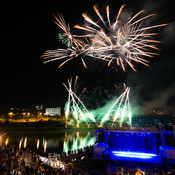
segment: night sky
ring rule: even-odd
[[[2,45],[0,69],[1,81],[1,92],[0,103],[1,107],[29,107],[33,104],[44,104],[47,106],[63,106],[66,101],[68,95],[62,83],[66,83],[68,78],[79,75],[80,79],[80,85],[88,88],[92,92],[94,90],[98,91],[107,90],[111,97],[113,92],[112,87],[114,83],[124,82],[131,87],[131,95],[130,100],[134,107],[141,112],[155,108],[162,108],[175,113],[175,82],[174,78],[175,74],[175,60],[174,56],[175,42],[175,17],[174,8],[175,10],[174,0],[125,0],[120,1],[112,0],[105,1],[101,0],[97,1],[58,1],[54,1],[50,0],[39,3],[35,1],[25,1],[21,3],[15,1],[3,3],[3,18],[1,26],[3,28],[1,44]],[[72,27],[76,24],[82,24],[81,13],[86,12],[94,14],[92,6],[97,3],[104,8],[107,4],[111,4],[111,8],[117,11],[123,3],[127,4],[126,11],[130,14],[134,14],[143,9],[146,9],[146,14],[154,13],[158,14],[149,22],[157,24],[168,23],[169,25],[163,28],[154,30],[160,32],[159,39],[163,42],[158,46],[161,50],[157,52],[160,54],[153,59],[150,67],[141,66],[136,64],[137,73],[128,68],[126,74],[113,65],[109,69],[106,64],[86,58],[88,69],[85,69],[79,59],[71,61],[66,64],[60,69],[58,67],[61,62],[55,62],[44,64],[42,59],[40,58],[44,51],[51,49],[56,49],[62,47],[57,38],[58,28],[53,21],[53,16],[57,11],[62,13],[65,19]]]

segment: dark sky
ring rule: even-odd
[[[101,0],[91,1],[65,1],[52,0],[39,3],[35,1],[24,1],[23,3],[15,2],[6,2],[3,5],[3,18],[1,26],[3,28],[1,44],[2,45],[0,69],[1,83],[1,92],[0,103],[1,107],[23,106],[27,107],[33,104],[43,104],[63,106],[67,97],[67,93],[62,83],[67,81],[67,79],[78,74],[81,78],[93,85],[98,86],[102,84],[96,82],[102,80],[110,81],[123,80],[133,89],[131,93],[135,106],[142,106],[150,109],[151,106],[158,107],[165,107],[169,110],[174,110],[175,106],[175,95],[174,97],[175,83],[174,79],[175,71],[174,67],[175,65],[174,51],[175,37],[175,25],[174,0],[124,0],[120,1],[112,0],[105,1]],[[169,25],[163,29],[161,29],[159,39],[163,42],[160,45],[161,51],[157,51],[161,54],[152,61],[151,67],[147,68],[142,66],[138,66],[139,72],[135,73],[130,69],[124,74],[112,67],[111,71],[106,67],[100,63],[88,60],[89,66],[88,70],[85,70],[80,60],[76,60],[68,63],[58,70],[58,65],[62,62],[56,62],[44,64],[40,57],[44,51],[61,47],[57,39],[57,33],[58,27],[53,23],[54,15],[57,11],[62,13],[65,19],[73,27],[76,23],[81,24],[82,20],[81,13],[84,12],[92,13],[92,5],[98,3],[101,7],[111,3],[111,8],[118,10],[123,3],[127,4],[126,10],[133,14],[145,8],[147,14],[154,13],[158,14],[153,20],[156,24],[169,23]],[[99,71],[97,64],[100,64]],[[95,78],[91,81],[94,74]],[[107,75],[110,75],[109,80]]]

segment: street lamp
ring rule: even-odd
[[[8,114],[10,117],[10,118],[14,115],[13,112],[9,112]]]

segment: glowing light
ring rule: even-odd
[[[96,120],[95,120],[94,116],[90,113],[89,112],[85,106],[82,102],[73,91],[72,88],[72,80],[68,80],[68,86],[70,87],[68,87],[64,84],[63,84],[67,90],[69,94],[68,97],[68,102],[66,104],[65,110],[66,109],[65,113],[66,117],[65,115],[66,121],[67,119],[69,114],[71,111],[77,123],[76,127],[79,128],[79,124],[81,119],[86,122],[86,123],[89,128],[89,125],[87,121],[87,118],[89,118],[96,123],[97,126]],[[77,81],[76,79],[75,83]],[[84,110],[85,112],[85,113],[83,112]],[[71,97],[71,101],[70,99]],[[71,105],[72,103],[72,107]]]
[[[46,152],[47,146],[47,141],[45,141],[44,144],[44,154]]]
[[[19,149],[21,149],[22,143],[22,139],[20,139],[19,145]]]
[[[80,142],[79,149],[83,149],[86,145],[87,138],[86,137],[84,138],[81,137]]]
[[[9,139],[7,138],[5,142],[5,145],[8,145]]]
[[[38,138],[37,143],[37,150],[39,148],[40,140]]]
[[[82,120],[86,122],[87,126],[90,127],[88,123],[89,121],[93,121],[97,126],[98,127],[102,127],[105,122],[107,122],[110,117],[113,117],[113,122],[111,126],[113,126],[115,121],[120,118],[121,118],[120,125],[121,127],[125,117],[126,115],[129,119],[129,123],[131,127],[132,126],[131,113],[130,109],[129,98],[130,88],[128,87],[124,84],[125,91],[121,94],[109,109],[107,112],[103,113],[104,116],[100,118],[98,118],[98,120],[100,119],[100,126],[96,121],[96,119],[93,113],[88,111],[86,107],[85,106],[72,89],[72,79],[70,80],[68,80],[68,87],[64,84],[63,84],[67,90],[69,94],[68,97],[68,101],[65,106],[65,113],[66,123],[69,113],[73,114],[74,117],[77,123],[76,126],[78,129]]]
[[[76,152],[76,151],[78,147],[77,148],[78,143],[78,139],[77,138],[73,138],[73,143],[71,149],[72,151]]]
[[[2,133],[4,132],[0,133],[0,145],[4,143],[5,143],[5,139],[6,133]]]
[[[90,146],[94,145],[95,143],[96,138],[94,137],[93,137],[88,141],[87,145]]]
[[[156,154],[148,153],[138,152],[134,152],[120,151],[112,151],[112,152],[115,156],[124,157],[131,157],[136,158],[147,159],[151,159],[153,157],[158,156]]]
[[[69,147],[68,140],[64,140],[63,145],[63,152],[67,153],[66,154],[66,156],[69,150]]]
[[[128,116],[130,123],[131,126],[131,118],[129,100],[129,95],[130,89],[129,87],[125,87],[125,91],[119,96],[115,102],[111,107],[109,110],[104,116],[101,121],[100,127],[104,125],[102,124],[108,120],[110,116],[113,116],[113,122],[111,126],[113,126],[115,121],[119,118],[121,118],[120,125],[121,127],[124,120],[125,115],[126,116],[128,110]],[[122,106],[123,104],[123,108]]]
[[[58,38],[62,43],[67,46],[67,49],[48,50],[43,54],[44,62],[46,63],[52,61],[66,59],[59,67],[63,65],[74,58],[80,57],[85,68],[87,68],[83,57],[89,56],[95,59],[103,60],[108,62],[108,66],[115,62],[125,71],[128,64],[135,72],[136,70],[133,63],[137,62],[146,66],[149,66],[149,62],[146,58],[152,57],[157,54],[153,50],[159,50],[156,45],[159,41],[152,39],[153,36],[158,34],[149,32],[148,30],[167,25],[168,24],[164,24],[148,26],[143,25],[144,21],[155,15],[156,14],[151,14],[146,16],[140,17],[144,14],[144,10],[140,11],[131,18],[130,19],[128,15],[128,21],[122,19],[121,16],[123,10],[126,5],[124,3],[119,10],[116,19],[110,19],[110,8],[108,5],[106,8],[106,13],[107,21],[100,12],[100,11],[97,5],[93,6],[95,12],[100,20],[94,20],[89,17],[86,13],[81,13],[86,23],[84,26],[76,25],[75,24],[74,28],[81,30],[85,32],[84,34],[71,34],[71,30],[69,24],[66,23],[62,15],[58,13],[58,17],[55,16],[55,22],[62,32],[59,33]]]
[[[26,148],[27,144],[27,137],[25,137],[24,144],[24,148]],[[21,147],[20,146],[20,148],[21,148]]]
[[[14,115],[13,112],[9,112],[8,115],[11,117]]]
[[[76,152],[78,149],[82,149],[83,151],[84,147],[92,145],[95,143],[96,138],[94,135],[92,138],[88,132],[85,138],[84,136],[83,138],[78,135],[80,134],[76,134],[76,137],[73,138],[73,140],[72,142],[68,136],[66,139],[66,136],[63,144],[63,150],[67,155],[68,151],[72,151]]]
[[[92,113],[87,112],[86,114],[92,121],[96,122],[96,121]]]
[[[125,106],[122,110],[122,116],[121,121],[122,123],[126,114],[126,111]]]

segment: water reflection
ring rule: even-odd
[[[22,140],[24,139],[20,139],[19,144],[19,149],[21,149],[22,144]]]
[[[39,149],[40,140],[38,138],[37,143],[37,149]]]
[[[44,132],[35,132],[31,131],[33,132],[28,132],[22,133],[24,132],[10,133],[10,132],[7,134],[5,144],[11,145],[15,145],[20,148],[19,149],[23,148],[37,152],[42,155],[46,155],[49,153],[60,153],[63,151],[67,153],[69,152],[67,151],[72,151],[76,152],[78,149],[82,149],[87,146],[93,145],[95,143],[96,139],[92,131],[90,132],[75,132],[71,131],[65,132],[50,132],[52,131]]]
[[[68,134],[68,137],[66,132],[65,135],[63,146],[63,150],[67,155],[68,151],[74,151],[74,153],[77,152],[78,149],[82,149],[83,150],[86,146],[90,146],[95,144],[96,138],[95,140],[95,136],[91,136],[89,131],[86,136],[82,137],[83,136],[79,136],[79,132],[77,132],[76,135],[76,137],[71,137],[70,135],[70,138]]]
[[[26,148],[27,144],[27,137],[25,137],[24,144],[24,148]]]
[[[47,146],[47,141],[45,141],[44,144],[44,154],[46,152]]]
[[[9,140],[10,139],[6,138],[5,143],[5,145],[8,145]]]

